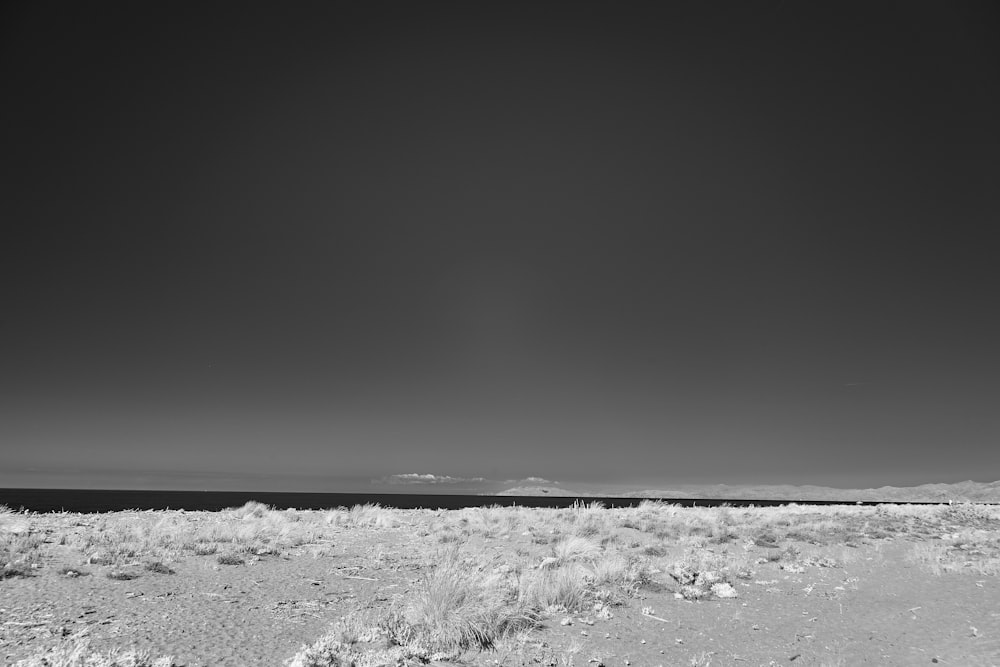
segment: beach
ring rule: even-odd
[[[687,508],[650,501],[633,508],[605,508],[597,501],[565,509],[483,507],[457,510],[392,510],[372,505],[317,511],[275,509],[255,502],[219,512],[0,513],[0,657],[6,666],[147,665],[185,667],[464,664],[487,665],[805,665],[912,664],[992,665],[1000,662],[1000,508],[982,505]]]

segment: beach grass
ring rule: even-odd
[[[1000,507],[981,505],[929,505],[730,507],[682,507],[651,500],[629,508],[609,508],[596,501],[560,509],[491,506],[458,510],[394,510],[373,504],[319,511],[281,510],[256,502],[218,512],[118,512],[95,515],[48,515],[0,510],[0,590],[17,578],[55,576],[68,581],[94,574],[118,586],[145,579],[148,585],[183,587],[185,576],[211,576],[216,569],[258,571],[265,563],[328,562],[342,578],[372,586],[372,601],[350,607],[323,632],[283,658],[292,667],[421,663],[459,659],[471,653],[514,661],[547,653],[533,641],[558,623],[610,622],[621,610],[642,609],[642,618],[658,618],[647,601],[723,602],[744,595],[766,571],[771,578],[760,585],[808,572],[878,565],[886,544],[897,544],[902,564],[936,577],[996,577],[1000,572]],[[16,663],[20,666],[169,665],[169,660],[124,646],[102,652],[91,651],[87,635],[54,642],[37,641],[36,652]],[[551,659],[571,661],[576,654],[569,645]],[[351,551],[351,545],[362,539],[367,548]]]

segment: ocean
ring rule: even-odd
[[[251,491],[131,490],[105,489],[66,489],[0,488],[0,504],[10,509],[37,512],[60,512],[94,513],[129,510],[158,510],[215,511],[240,506],[252,500],[280,509],[292,508],[317,510],[351,506],[368,503],[378,503],[384,507],[400,509],[455,509],[496,505],[553,508],[571,507],[576,503],[587,504],[598,501],[609,507],[628,507],[638,505],[644,498],[549,496],[508,496],[412,493],[330,493]],[[682,506],[775,506],[790,503],[786,500],[679,499],[655,498],[661,501]],[[842,504],[835,501],[799,501],[798,504],[819,505]],[[857,504],[877,505],[873,502]]]

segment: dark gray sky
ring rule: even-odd
[[[6,481],[188,473],[311,479],[405,473],[617,482],[820,483],[847,486],[1000,479],[1000,249],[993,231],[1000,219],[1000,21],[990,3],[602,3],[563,9],[534,3],[361,3],[267,6],[162,3],[8,4],[0,36],[0,205],[5,229],[0,246],[0,449]]]

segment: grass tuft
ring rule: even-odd
[[[32,535],[26,525],[23,532],[6,532],[0,533],[0,580],[16,577],[25,577],[32,576],[34,570],[38,568],[41,560],[39,549],[42,540],[37,535]]]
[[[592,560],[600,554],[601,550],[598,543],[586,537],[575,535],[564,538],[554,543],[551,548],[552,556],[555,560],[556,564],[561,565],[572,562]]]
[[[148,651],[113,649],[104,653],[92,651],[89,646],[89,638],[84,636],[86,630],[71,636],[58,645],[39,652],[14,664],[14,667],[176,667],[172,656],[165,656],[154,659]]]
[[[490,649],[500,637],[532,625],[536,618],[519,598],[516,582],[509,573],[492,573],[477,565],[461,559],[461,553],[457,549],[449,552],[423,580],[415,595],[405,605],[403,616],[411,636],[408,643],[412,643],[414,638],[433,652],[447,652],[472,648]],[[406,633],[397,639],[407,640]]]

